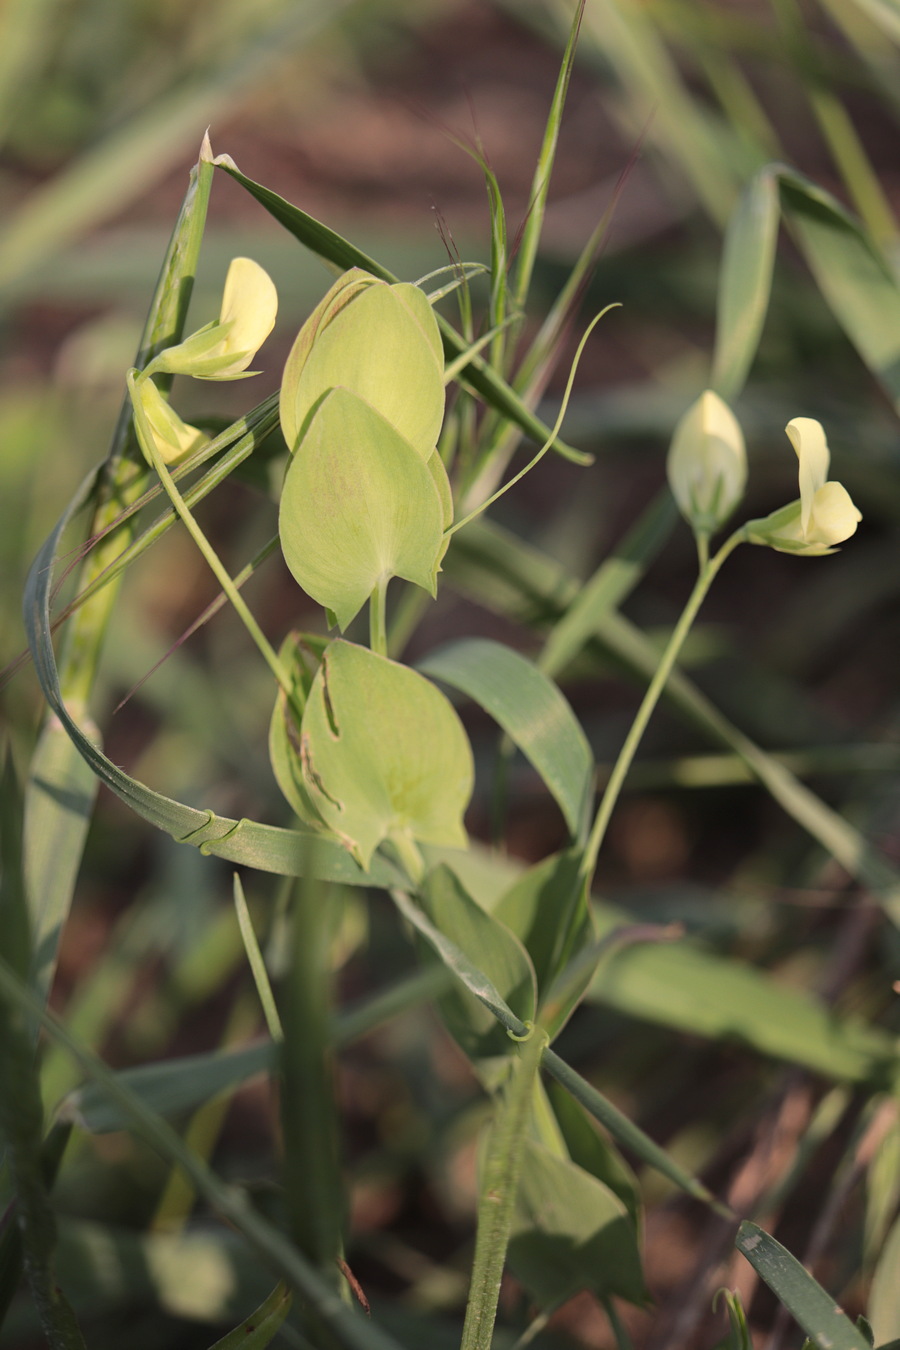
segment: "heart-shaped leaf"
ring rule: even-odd
[[[347,389],[334,389],[320,404],[287,470],[280,508],[279,529],[285,561],[297,581],[310,596],[333,613],[343,631],[381,581],[396,574],[435,594],[436,576],[443,549],[444,506],[431,467],[375,409]]]
[[[374,850],[385,839],[398,838],[465,848],[468,842],[462,819],[473,787],[473,761],[468,739],[459,719],[446,697],[419,673],[361,647],[338,639],[327,648],[309,695],[301,726],[303,766],[311,799],[325,822],[337,833],[364,868],[368,868]]]
[[[410,283],[387,284],[356,270],[339,281],[300,331],[286,365],[281,392],[281,421],[289,447],[296,450],[309,415],[324,394],[339,386],[351,391],[374,407],[424,459],[432,452],[439,434],[444,411],[443,349],[435,317],[425,294]]]

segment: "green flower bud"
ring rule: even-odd
[[[823,427],[815,419],[797,418],[788,423],[786,431],[798,456],[800,499],[772,513],[766,518],[749,522],[745,528],[750,542],[805,556],[823,556],[835,552],[835,546],[853,536],[862,517],[843,485],[827,479],[830,455]]]
[[[667,470],[669,484],[681,512],[695,533],[709,535],[716,531],[733,511],[743,495],[747,472],[745,446],[740,426],[730,409],[714,391],[706,390],[677,423],[668,455]]]
[[[184,422],[162,396],[151,379],[143,378],[135,383],[135,392],[142,408],[158,454],[166,465],[177,465],[208,441],[208,437],[198,429]]]

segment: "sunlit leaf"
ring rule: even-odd
[[[444,411],[443,351],[435,317],[426,296],[418,287],[405,283],[389,285],[355,269],[339,281],[307,323],[314,325],[311,335],[304,324],[286,365],[281,392],[281,423],[290,449],[295,450],[311,412],[326,393],[337,387],[345,388],[375,409],[424,459],[432,452],[438,438]]]
[[[444,508],[427,462],[366,402],[344,389],[335,389],[324,398],[289,466],[281,499],[279,530],[285,559],[296,580],[311,597],[332,612],[344,630],[382,579],[400,576],[434,594],[443,540]]]
[[[327,648],[311,689],[301,727],[304,767],[311,798],[323,819],[343,840],[362,866],[368,869],[375,849],[383,840],[397,838],[463,847],[468,840],[461,820],[473,788],[473,762],[468,740],[459,718],[444,695],[421,674],[359,646],[338,639]]]

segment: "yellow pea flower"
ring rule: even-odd
[[[154,440],[155,446],[162,460],[168,465],[177,465],[208,441],[208,437],[198,429],[184,422],[162,396],[152,380],[145,378],[136,383],[135,390]]]
[[[749,541],[782,551],[808,556],[822,556],[835,552],[835,546],[853,536],[862,517],[843,484],[828,479],[830,454],[823,428],[815,419],[800,417],[788,423],[786,432],[798,456],[800,498],[763,519],[749,522],[745,528]]]
[[[260,347],[274,327],[278,303],[275,286],[263,268],[250,258],[238,257],[231,262],[226,279],[219,318],[193,334],[180,343],[161,352],[146,369],[145,374],[167,373],[188,375],[200,379],[230,380],[244,378],[256,373],[247,369]]]
[[[741,428],[727,404],[713,390],[706,390],[685,413],[676,426],[667,460],[667,473],[670,486],[682,515],[696,532],[709,535],[715,532],[733,511],[743,495],[747,475],[746,452]]]

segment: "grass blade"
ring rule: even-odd
[[[235,873],[233,879],[233,897],[239,926],[246,953],[271,1039],[277,1043],[283,1041],[283,1030],[263,957],[253,926],[239,874]]]
[[[226,1336],[218,1340],[209,1350],[265,1350],[277,1334],[291,1309],[292,1295],[287,1286],[282,1282],[273,1291],[266,1300]]]
[[[742,194],[726,230],[717,298],[717,320],[711,386],[728,403],[741,392],[758,347],[770,298],[779,220],[779,198],[777,184],[770,173],[762,173],[753,178]]]
[[[326,261],[344,270],[359,267],[390,283],[397,283],[398,277],[344,238],[269,189],[245,176],[228,156],[219,156],[215,163],[238,182],[281,224],[303,244]],[[522,428],[531,438],[541,443],[547,440],[550,430],[525,404],[514,390],[479,355],[472,355],[460,377],[491,406]],[[441,316],[437,316],[447,361],[452,362],[466,351],[467,341]],[[551,447],[566,458],[580,464],[590,464],[592,457],[567,445],[557,436]]]
[[[66,1049],[93,1082],[101,1085],[104,1091],[131,1120],[134,1130],[163,1158],[184,1170],[200,1195],[254,1247],[301,1295],[327,1326],[340,1350],[403,1350],[392,1337],[354,1315],[300,1253],[277,1230],[253,1208],[242,1191],[223,1182],[203,1161],[187,1149],[175,1131],[154,1113],[91,1052],[75,1041],[57,1018],[47,1011],[4,959],[0,958],[0,996],[29,1016],[38,1018],[51,1038]]]
[[[571,708],[557,686],[533,664],[508,646],[484,639],[469,639],[452,643],[430,654],[417,666],[424,673],[461,691],[489,712],[535,768],[558,803],[573,837],[584,833],[592,795],[593,757],[587,739]]]
[[[835,1303],[834,1298],[825,1291],[790,1253],[766,1232],[746,1219],[740,1226],[735,1245],[802,1328],[818,1350],[872,1350],[866,1338]]]

